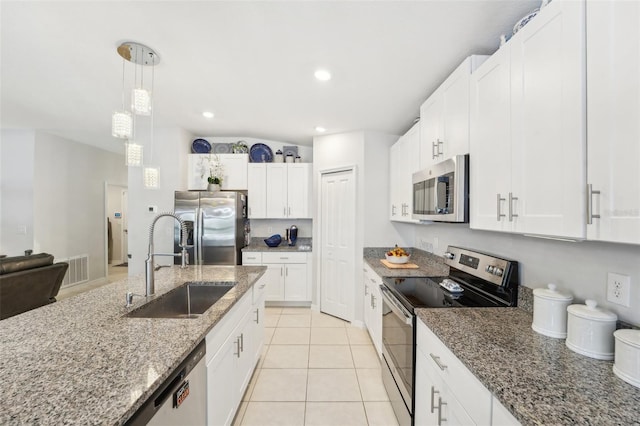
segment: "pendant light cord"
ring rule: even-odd
[[[151,107],[150,121],[151,125],[150,138],[150,161],[153,161],[153,156],[154,134],[154,101],[155,95],[154,90],[155,62],[154,53],[152,52],[150,53],[152,65],[151,88],[151,98],[150,103],[151,101],[150,109]]]

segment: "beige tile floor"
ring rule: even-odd
[[[348,322],[305,308],[277,308],[267,307],[266,312],[266,335],[263,353],[234,421],[235,426],[303,425],[326,426],[376,425],[385,426],[398,426],[381,379],[380,361],[366,330],[351,326]]]

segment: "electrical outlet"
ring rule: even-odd
[[[623,306],[630,307],[630,276],[609,272],[607,276],[607,301]]]

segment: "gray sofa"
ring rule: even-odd
[[[54,257],[46,252],[34,255],[26,256],[7,257],[0,259],[0,320],[11,317],[56,301],[55,296],[57,295],[68,267],[67,263],[62,262],[53,264]]]

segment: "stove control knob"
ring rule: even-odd
[[[452,260],[455,258],[455,254],[454,254],[450,252],[445,252],[444,255],[445,258]]]
[[[490,265],[487,265],[485,270],[489,273],[493,273],[494,269],[494,266]]]
[[[495,268],[494,269],[493,274],[499,277],[503,275],[503,269],[497,267]]]

